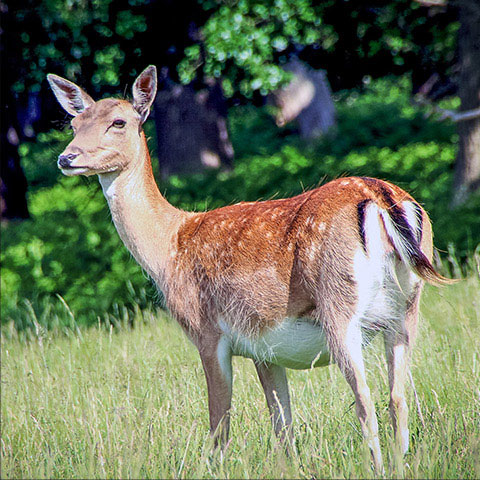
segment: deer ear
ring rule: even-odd
[[[133,86],[133,107],[141,117],[141,122],[143,125],[149,114],[150,108],[155,98],[157,87],[157,75],[156,66],[150,65],[138,76]]]
[[[59,103],[67,112],[73,116],[76,116],[80,114],[95,103],[93,99],[77,85],[63,78],[53,74],[48,74],[47,79]]]

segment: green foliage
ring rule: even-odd
[[[21,163],[25,173],[29,187],[30,194],[37,189],[54,185],[60,176],[60,173],[55,161],[72,139],[72,135],[70,131],[52,130],[47,133],[39,133],[36,138],[36,142],[28,142],[22,143],[19,147],[19,152]]]
[[[453,125],[434,121],[425,121],[425,112],[412,104],[410,96],[411,84],[408,77],[387,77],[373,81],[367,80],[364,91],[357,89],[340,92],[336,95],[339,126],[341,133],[332,144],[332,153],[343,154],[357,148],[375,146],[396,149],[408,143],[422,142],[455,143],[454,129]],[[452,98],[451,103],[456,102]]]
[[[145,32],[147,25],[145,16],[131,12],[149,1],[147,0],[134,0],[113,2],[113,0],[26,0],[13,11],[13,21],[18,24],[18,32],[23,32],[19,36],[22,70],[17,73],[18,77],[11,89],[16,93],[23,94],[27,91],[39,91],[44,82],[46,74],[50,71],[62,72],[67,78],[74,79],[86,74],[92,76],[91,81],[93,87],[104,86],[118,86],[120,82],[118,74],[129,52],[127,44],[136,34]]]
[[[480,196],[475,197],[462,208],[450,210],[452,168],[456,153],[454,127],[428,120],[408,102],[410,87],[408,81],[378,80],[368,86],[364,92],[343,92],[337,96],[338,130],[329,137],[312,144],[305,144],[289,129],[279,130],[266,112],[252,107],[236,107],[229,116],[233,143],[238,156],[234,171],[228,172],[211,170],[201,174],[173,177],[159,185],[171,203],[185,209],[204,210],[244,200],[253,200],[292,195],[342,175],[376,176],[396,183],[414,195],[425,207],[433,220],[436,246],[447,253],[449,267],[455,275],[462,275],[465,261],[476,250],[480,237]],[[122,244],[112,224],[106,203],[96,179],[66,178],[59,175],[54,162],[70,135],[67,131],[40,135],[38,142],[21,145],[22,159],[31,187],[29,197],[32,220],[2,227],[2,291],[1,304],[3,321],[14,320],[18,328],[55,323],[68,306],[78,323],[88,324],[110,320],[107,315],[127,309],[127,316],[139,305],[143,307],[156,300],[155,290]]]
[[[285,51],[290,44],[310,45],[320,42],[327,32],[320,27],[321,21],[312,5],[310,0],[277,0],[273,2],[241,0],[237,2],[221,2],[220,6],[216,3],[209,1],[203,2],[205,8],[212,12],[202,29],[204,44],[205,58],[202,58],[201,50],[197,44],[185,50],[186,58],[178,67],[181,80],[186,83],[192,80],[200,63],[204,61],[203,72],[208,76],[219,78],[229,67],[229,76],[222,82],[227,95],[232,95],[237,87],[244,96],[258,90],[263,95],[275,89],[288,78],[285,72],[274,61],[274,53]],[[333,35],[333,29],[329,27],[328,34]]]
[[[198,76],[221,77],[227,97],[237,93],[250,97],[257,92],[264,95],[278,88],[290,78],[281,67],[292,53],[299,54],[318,68],[325,68],[332,79],[350,74],[353,82],[348,79],[338,79],[339,84],[357,85],[364,75],[382,76],[390,72],[402,73],[421,68],[428,70],[434,64],[433,71],[446,71],[454,60],[458,24],[453,13],[432,19],[432,13],[413,0],[395,0],[372,6],[351,2],[299,0],[250,0],[226,1],[199,0],[208,14],[197,43],[185,48],[185,57],[177,67],[181,82],[188,83]]]
[[[106,312],[111,312],[116,303],[130,305],[139,304],[145,306],[147,283],[139,268],[122,244],[111,222],[102,192],[95,184],[87,185],[82,179],[62,178],[54,187],[41,189],[30,196],[30,210],[34,220],[4,227],[2,247],[2,319],[14,317],[18,328],[33,326],[32,322],[25,324],[25,319],[31,317],[24,314],[32,309],[45,325],[53,320],[45,313],[46,302],[55,307],[52,315],[66,309],[64,302],[56,297],[60,296],[78,317],[79,323],[95,323],[99,317],[104,320]]]
[[[399,74],[412,71],[445,72],[454,63],[458,25],[455,7],[448,7],[444,13],[423,7],[413,0],[395,0],[371,4],[351,1],[275,0],[202,0],[187,2],[184,11],[176,10],[168,1],[163,9],[150,0],[22,0],[10,14],[11,30],[9,44],[16,49],[8,86],[12,94],[23,95],[45,88],[45,74],[51,71],[80,82],[91,90],[105,92],[124,83],[141,68],[140,61],[168,66],[173,79],[175,67],[182,82],[209,77],[221,78],[227,96],[239,93],[248,97],[258,93],[265,94],[277,88],[290,77],[281,67],[293,52],[317,68],[325,68],[334,83],[349,87],[359,84],[365,75],[382,76],[389,73]],[[185,17],[172,20],[177,31],[174,36],[156,34],[159,13]],[[187,24],[199,27],[197,41],[185,49],[184,58],[180,62],[180,53],[191,40],[192,32],[188,33]]]

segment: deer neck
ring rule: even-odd
[[[137,158],[129,162],[129,167],[119,173],[115,172],[99,175],[99,180],[108,203],[116,229],[125,245],[144,270],[159,284],[163,283],[165,269],[175,247],[175,240],[178,230],[188,214],[172,206],[160,193],[152,173],[151,163],[145,138],[142,132],[142,141],[137,153]]]

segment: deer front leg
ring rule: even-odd
[[[210,426],[210,432],[213,437],[215,442],[215,446],[225,447],[229,434],[230,412],[232,393],[232,374],[231,357],[232,355],[229,343],[222,337],[213,339],[209,339],[199,349],[200,355],[206,378],[207,383]]]
[[[291,444],[292,438],[292,431],[291,427],[292,419],[288,385],[285,368],[274,364],[255,362],[255,366],[261,383],[264,390],[265,395],[275,433],[282,441],[288,440]]]

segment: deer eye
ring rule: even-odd
[[[126,121],[121,119],[117,119],[113,121],[112,126],[119,129],[123,128],[126,124]]]

